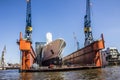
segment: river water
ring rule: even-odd
[[[19,71],[17,70],[1,70],[0,73],[0,80],[120,80],[120,66],[111,66],[109,67],[101,68],[97,69],[93,69],[81,70],[73,71],[57,72],[42,72],[26,73],[19,73]]]

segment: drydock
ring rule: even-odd
[[[101,54],[101,50],[105,48],[104,43],[103,33],[102,35],[101,33],[101,39],[99,40],[94,41],[92,33],[91,25],[91,21],[90,16],[91,18],[90,14],[91,16],[90,11],[90,0],[86,0],[86,15],[84,17],[84,30],[85,38],[84,47],[76,51],[65,57],[64,56],[64,60],[63,58],[65,64],[75,65],[90,66],[101,67],[103,66],[102,61]]]
[[[101,35],[101,39],[99,40],[94,41],[92,34],[91,26],[90,13],[90,0],[86,0],[86,14],[84,18],[85,19],[84,26],[85,41],[84,46],[83,48],[79,49],[76,51],[63,58],[63,63],[65,64],[57,66],[51,65],[50,65],[46,67],[40,66],[36,68],[33,68],[33,65],[36,64],[36,58],[37,56],[32,46],[32,32],[31,15],[31,0],[27,0],[27,10],[26,21],[25,36],[23,39],[21,31],[20,33],[20,38],[17,42],[19,46],[19,48],[21,52],[21,65],[20,72],[40,72],[57,71],[62,71],[75,70],[88,69],[95,68],[99,68],[103,66],[102,61],[101,54],[101,50],[104,49],[105,45],[104,47],[104,41],[103,34]]]
[[[101,53],[100,49],[101,51],[104,47],[104,42],[103,35],[100,35],[103,37],[99,40],[95,41],[89,45],[78,50],[65,57],[64,56],[64,60],[63,58],[65,64],[68,65],[66,64],[75,65],[87,66],[91,66],[102,67],[103,66],[102,62]]]

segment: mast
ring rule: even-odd
[[[32,28],[32,25],[31,22],[32,24],[31,19],[31,0],[27,0],[27,4],[26,15],[26,23],[25,36],[26,39],[31,41]]]
[[[93,39],[91,27],[91,22],[90,15],[91,17],[90,10],[90,0],[86,0],[86,15],[84,17],[84,29],[85,39],[84,46],[86,46],[93,42]]]

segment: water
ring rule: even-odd
[[[42,72],[26,73],[19,73],[18,70],[3,70],[5,71],[1,70],[0,73],[0,80],[120,80],[120,66],[111,66],[113,67],[108,67],[99,69],[95,69],[83,70],[74,71],[60,72]]]

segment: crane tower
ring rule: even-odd
[[[90,0],[86,0],[86,15],[84,17],[84,29],[85,37],[85,41],[84,46],[86,46],[93,42],[93,38],[92,34],[91,25],[90,12]]]

